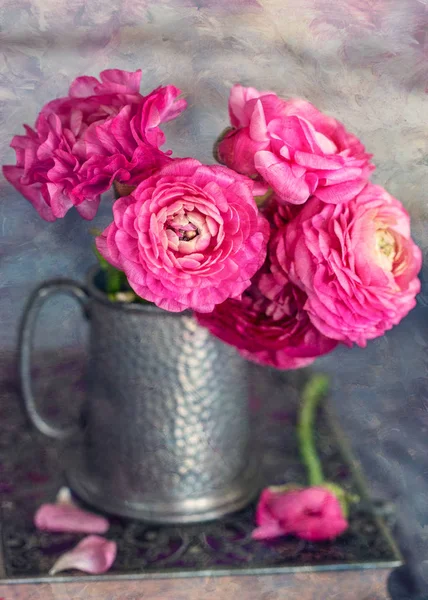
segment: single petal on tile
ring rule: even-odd
[[[110,569],[116,557],[117,551],[117,546],[115,542],[96,535],[91,535],[86,537],[72,550],[63,554],[56,562],[48,574],[53,575],[62,571],[71,570],[77,570],[91,574],[99,574],[104,573]]]
[[[109,522],[105,518],[83,510],[73,505],[61,503],[59,504],[43,504],[37,511],[34,518],[34,523],[37,528],[41,530],[56,532],[91,533],[105,533],[109,528]]]

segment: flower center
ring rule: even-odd
[[[165,219],[162,223],[162,227],[165,237],[163,242],[165,247],[178,255],[192,255],[194,260],[201,260],[202,256],[200,253],[206,250],[210,244],[213,236],[218,232],[214,223],[208,222],[209,217],[201,213],[189,202],[188,206],[184,206],[171,212],[164,217]]]
[[[168,219],[167,223],[166,228],[174,232],[177,236],[179,241],[187,242],[192,240],[199,234],[199,230],[195,224],[191,222],[188,216],[183,210],[173,215]]]
[[[379,264],[384,270],[392,271],[396,252],[396,242],[392,233],[388,230],[379,228],[376,232],[375,239],[376,237],[376,252]]]

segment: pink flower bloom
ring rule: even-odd
[[[182,99],[174,109],[170,105],[180,91],[170,85],[145,97],[139,93],[141,70],[132,73],[113,69],[100,73],[101,83],[93,77],[79,77],[72,84],[67,97],[54,100],[43,107],[33,130],[25,125],[26,135],[14,137],[11,144],[16,153],[16,166],[8,165],[3,167],[4,177],[29,200],[44,219],[50,222],[63,217],[73,205],[84,219],[92,219],[97,211],[101,193],[106,190],[117,175],[129,180],[129,172],[138,169],[139,173],[149,172],[164,162],[162,154],[153,143],[163,143],[163,135],[158,126],[161,122],[172,118],[186,106]],[[124,107],[137,113],[139,109],[143,118],[135,126],[135,139],[139,135],[143,147],[130,155],[117,157],[120,139],[114,148],[109,147],[113,156],[103,147],[99,157],[94,155],[94,149],[83,140],[95,129],[119,115]]]
[[[40,115],[38,119],[37,131],[25,126],[26,136],[15,136],[12,141],[11,146],[16,152],[16,166],[10,165],[3,166],[3,172],[5,177],[34,207],[43,219],[47,221],[54,221],[65,216],[69,209],[74,205],[81,216],[86,219],[92,219],[96,214],[100,200],[99,196],[91,201],[75,198],[73,192],[73,188],[80,183],[79,173],[82,162],[77,155],[73,152],[73,148],[78,138],[82,133],[82,123],[69,123],[69,127],[63,127],[61,120],[57,115],[52,113],[47,115]]]
[[[305,307],[313,324],[325,335],[348,344],[366,345],[366,340],[378,337],[398,323],[416,304],[415,297],[420,290],[420,284],[417,275],[421,267],[421,252],[411,239],[409,216],[401,204],[381,187],[369,184],[358,196],[349,202],[337,205],[325,204],[315,198],[311,199],[297,216],[275,234],[271,249],[272,270],[276,278],[288,277],[306,293],[308,297]]]
[[[141,183],[131,195],[117,200],[113,207],[114,220],[97,240],[97,248],[108,262],[125,272],[131,286],[138,295],[169,311],[178,312],[190,308],[203,312],[210,312],[215,306],[230,297],[239,297],[250,284],[250,280],[264,261],[269,231],[268,222],[259,214],[252,195],[252,181],[223,167],[202,165],[199,161],[190,158],[174,161]]]
[[[339,501],[333,493],[322,487],[309,487],[311,488],[280,491],[268,488],[262,492],[257,508],[256,517],[257,528],[253,532],[252,537],[259,540],[270,539],[287,535],[294,535],[300,538],[311,541],[318,541],[334,539],[340,535],[347,529],[348,525]]]
[[[158,149],[165,141],[165,134],[159,129],[161,124],[176,118],[186,107],[186,101],[178,98],[182,90],[170,85],[155,90],[137,104],[129,104],[123,107],[117,115],[100,124],[90,127],[83,138],[77,143],[77,151],[83,156],[88,157],[81,170],[82,183],[74,189],[74,193],[83,198],[87,197],[91,198],[96,197],[110,187],[114,180],[131,185],[135,185],[172,160],[169,156],[170,152],[164,153]]]
[[[56,562],[48,574],[53,575],[59,572],[67,570],[77,570],[91,574],[102,574],[109,570],[114,562],[117,552],[117,546],[115,542],[95,535],[91,535],[86,537],[72,550],[63,554]]]
[[[34,523],[37,528],[44,531],[61,532],[90,533],[97,533],[104,534],[109,528],[109,522],[105,518],[83,510],[71,504],[60,503],[56,504],[43,504],[37,511],[34,518]]]
[[[303,308],[306,301],[306,294],[284,277],[281,281],[275,279],[269,270],[267,261],[261,272],[256,276],[251,287],[244,292],[241,300],[230,299],[219,305],[209,314],[197,314],[198,322],[223,341],[236,347],[242,356],[252,361],[282,369],[293,369],[310,365],[318,356],[330,352],[338,343],[322,335],[312,324],[307,313]]]
[[[271,186],[282,201],[294,204],[304,204],[312,194],[325,202],[335,204],[349,200],[362,190],[373,167],[369,161],[371,157],[357,138],[346,130],[340,122],[323,114],[307,101],[296,99],[282,100],[272,92],[258,92],[254,89],[235,85],[230,94],[229,109],[233,130],[227,133],[217,148],[219,160],[231,168],[252,177],[258,177]]]
[[[142,73],[140,69],[134,72],[123,71],[118,69],[109,69],[100,73],[100,83],[95,77],[83,76],[76,78],[70,86],[68,96],[56,99],[46,104],[40,112],[39,119],[50,114],[55,114],[60,118],[63,125],[68,126],[70,122],[82,121],[87,126],[93,123],[99,123],[104,121],[112,115],[116,115],[123,106],[140,102],[143,97],[139,92]],[[39,124],[36,120],[36,130]]]

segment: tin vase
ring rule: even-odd
[[[66,475],[72,491],[85,502],[108,513],[159,523],[184,523],[210,520],[244,507],[258,492],[255,458],[252,449],[248,401],[248,366],[234,348],[223,343],[197,324],[191,313],[169,313],[151,304],[111,302],[101,288],[102,273],[96,269],[89,272],[85,286],[70,280],[52,280],[41,285],[29,299],[21,325],[19,354],[22,390],[27,412],[34,426],[48,436],[63,439],[80,436],[78,457],[69,463]],[[81,426],[63,429],[47,421],[39,413],[31,385],[30,364],[33,333],[39,311],[47,299],[60,293],[74,297],[80,304],[90,329],[89,363],[87,367],[87,387]]]

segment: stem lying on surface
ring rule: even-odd
[[[317,453],[314,438],[314,424],[316,413],[320,400],[326,395],[329,385],[328,378],[323,375],[314,375],[305,386],[302,396],[302,402],[298,420],[298,424],[297,429],[299,441],[299,447],[302,459],[307,469],[309,484],[311,486],[316,486],[324,483],[324,477],[320,460]]]

